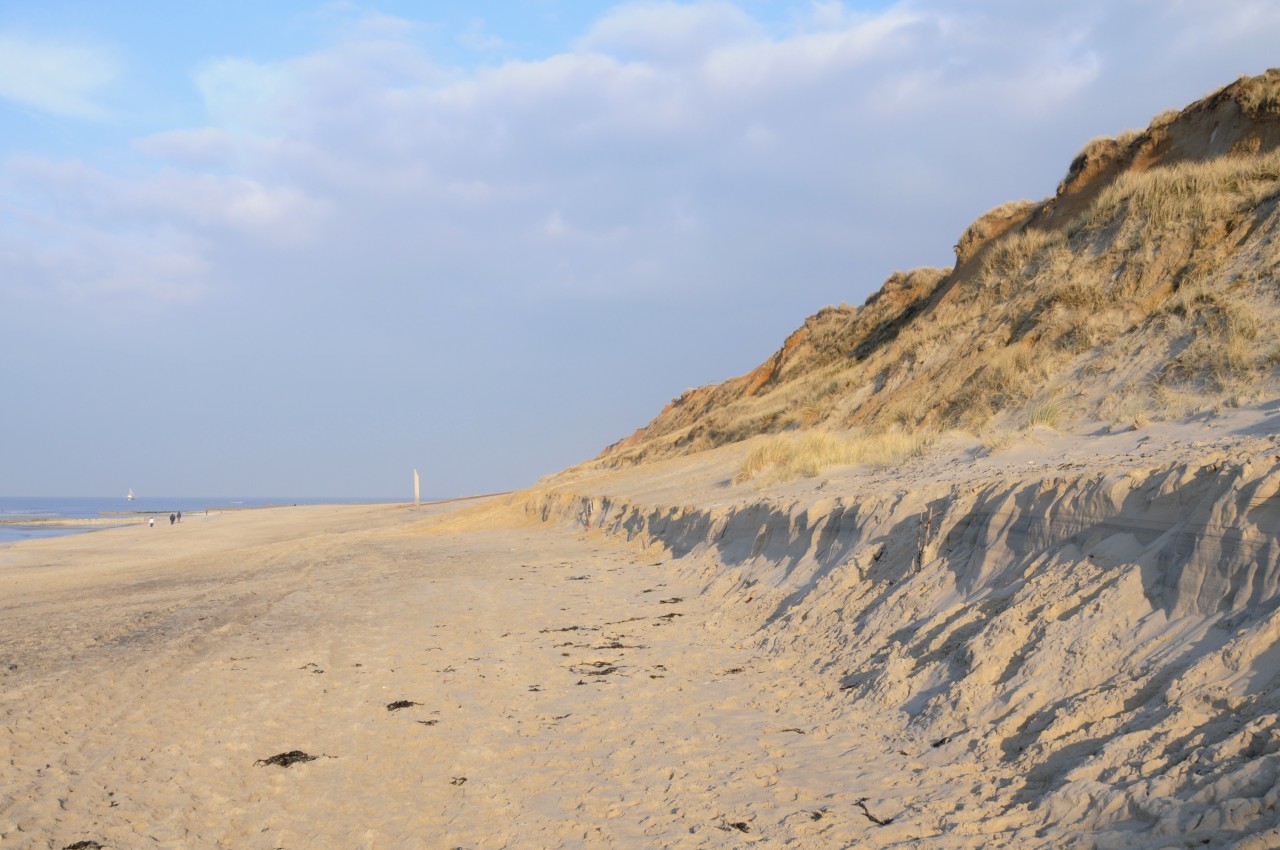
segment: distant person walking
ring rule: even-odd
[[[181,524],[182,518],[182,512],[178,511],[176,515],[177,517],[177,522]]]
[[[154,519],[154,516],[149,518],[149,527],[154,527],[155,517]]]
[[[170,517],[169,517],[171,525],[171,526],[175,523],[176,519],[176,515],[171,513]]]

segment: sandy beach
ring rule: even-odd
[[[868,796],[872,812],[886,820],[898,812],[891,791],[857,748],[860,739],[824,731],[768,661],[742,645],[731,624],[711,625],[698,593],[657,555],[604,536],[524,521],[508,510],[474,528],[476,508],[359,507],[270,508],[189,520],[177,528],[127,528],[0,549],[2,715],[6,741],[0,835],[5,847],[62,847],[89,840],[105,847],[729,847],[763,839],[808,846],[852,843],[872,825],[853,801]],[[258,762],[296,749],[318,758],[286,768]]]
[[[808,481],[732,485],[727,474],[748,446],[622,471],[563,476],[524,493],[454,504],[267,508],[190,517],[179,526],[129,527],[0,547],[0,711],[6,750],[0,769],[0,840],[5,848],[398,848],[885,847],[1262,848],[1276,846],[1280,766],[1280,618],[1274,604],[1280,475],[1273,403],[1107,437],[1035,431],[996,452],[977,452],[961,440],[893,471],[851,466]]]

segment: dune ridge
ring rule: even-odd
[[[563,476],[691,454],[766,434],[853,429],[938,434],[956,429],[998,439],[1051,408],[1053,422],[1068,425],[1091,419],[1126,424],[1179,419],[1189,413],[1274,396],[1280,348],[1280,306],[1275,285],[1280,259],[1280,68],[1239,80],[1192,105],[1157,116],[1146,129],[1091,141],[1080,151],[1052,197],[1007,203],[980,216],[957,238],[955,266],[894,272],[861,306],[829,306],[809,317],[773,355],[747,374],[683,392],[645,425]]]

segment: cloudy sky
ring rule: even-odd
[[[861,303],[894,269],[950,264],[955,240],[973,217],[1005,200],[1048,196],[1087,139],[1144,126],[1157,112],[1184,105],[1237,78],[1280,63],[1280,5],[1270,1],[1122,0],[922,2],[641,2],[616,5],[559,0],[405,2],[1,0],[0,30],[0,495],[183,495],[406,496],[414,466],[432,496],[513,489],[593,454],[647,421],[681,390],[751,370],[809,315],[828,303]]]

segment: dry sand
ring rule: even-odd
[[[0,547],[0,848],[146,848],[591,848],[704,847],[1129,848],[1280,848],[1280,410],[1263,405],[1225,415],[1112,435],[1038,432],[992,453],[962,441],[893,471],[845,468],[806,482],[732,486],[733,454],[715,453],[630,471],[561,479],[536,490],[478,504],[277,508],[190,518],[180,526],[124,528]],[[285,767],[262,762],[296,750],[317,758]]]
[[[158,847],[729,847],[764,838],[844,845],[871,826],[852,800],[872,795],[875,814],[891,818],[895,807],[856,750],[858,740],[819,730],[767,661],[736,645],[732,629],[711,629],[696,591],[653,557],[604,537],[500,520],[464,534],[407,507],[275,508],[188,520],[178,527],[122,529],[0,548],[3,764],[0,768],[0,845],[63,848],[84,840],[115,848]],[[255,762],[296,749],[321,758],[285,768]]]

